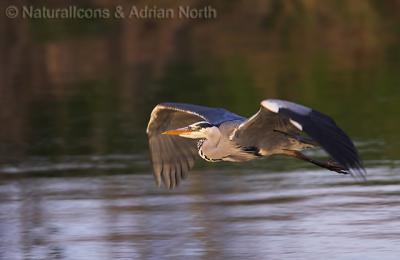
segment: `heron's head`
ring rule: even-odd
[[[219,136],[219,130],[217,126],[213,125],[208,122],[204,121],[200,121],[190,125],[186,127],[166,131],[161,134],[174,135],[176,135],[187,138],[196,139],[204,139],[202,138],[208,139],[213,137],[218,134]]]

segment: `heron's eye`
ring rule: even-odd
[[[194,127],[195,129],[199,129],[206,128],[214,126],[213,125],[207,122],[199,122],[195,124]]]

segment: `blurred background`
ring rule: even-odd
[[[201,259],[241,258],[268,259],[310,259],[329,255],[338,259],[391,259],[400,254],[400,193],[399,162],[400,142],[398,137],[400,106],[400,1],[359,0],[345,1],[290,0],[218,1],[114,1],[108,0],[74,1],[1,1],[0,9],[0,259],[109,259],[113,258],[168,259],[186,258]],[[355,140],[368,172],[369,183],[357,183],[349,177],[337,175],[294,160],[274,158],[243,164],[208,164],[199,162],[187,180],[175,191],[156,188],[153,182],[145,131],[151,110],[158,102],[173,101],[224,107],[241,115],[250,116],[258,110],[260,101],[266,98],[288,99],[315,108],[331,116]],[[112,10],[120,6],[127,12],[134,6],[139,10],[146,8],[173,9],[176,15],[181,6],[197,9],[210,7],[216,10],[216,18],[144,18],[70,19],[22,18],[22,7],[65,8],[72,5],[88,9],[98,8]],[[11,4],[19,9],[18,18],[7,18],[6,11]],[[315,151],[312,155],[322,158],[322,153]]]

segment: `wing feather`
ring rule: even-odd
[[[346,133],[336,125],[333,119],[313,109],[291,102],[282,100],[270,99],[261,102],[261,109],[252,117],[241,125],[239,127],[235,134],[236,139],[247,144],[258,146],[262,149],[272,151],[276,150],[280,147],[286,147],[288,139],[281,135],[273,131],[276,127],[280,127],[287,131],[294,133],[303,131],[315,141],[335,160],[352,173],[354,173],[364,178],[365,171],[357,151],[353,143]]]
[[[203,106],[180,103],[163,103],[156,106],[153,110],[146,131],[148,135],[151,159],[153,165],[155,181],[158,186],[163,182],[167,188],[173,188],[179,184],[181,180],[186,178],[190,169],[194,166],[195,159],[197,155],[197,140],[185,138],[177,136],[163,135],[161,133],[168,130],[184,127],[199,121],[207,121],[212,124],[217,125],[227,121],[236,120],[244,120],[244,118],[221,108],[212,108]]]

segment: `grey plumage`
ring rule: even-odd
[[[153,109],[147,129],[152,162],[154,170],[154,174],[157,185],[160,185],[161,179],[166,186],[172,188],[179,184],[181,179],[185,179],[189,170],[193,167],[198,151],[196,147],[197,140],[184,138],[179,136],[160,135],[161,133],[170,129],[180,128],[202,120],[206,120],[212,124],[217,125],[230,120],[244,120],[246,119],[221,108],[211,108],[195,105],[179,103],[163,103],[158,105]]]
[[[254,159],[258,157],[276,154],[286,155],[308,161],[322,167],[342,173],[355,173],[363,177],[365,171],[359,158],[357,151],[349,137],[338,127],[332,119],[321,113],[301,105],[281,100],[264,100],[259,111],[252,117],[247,119],[221,108],[211,108],[203,106],[179,103],[163,103],[158,105],[153,109],[147,130],[151,155],[156,183],[160,186],[161,180],[169,189],[177,186],[182,179],[186,178],[188,172],[193,166],[197,153],[204,159],[210,161],[245,161]],[[331,155],[334,161],[326,162],[319,162],[305,156],[299,151],[318,144]],[[184,128],[190,130],[191,134],[174,135],[162,134],[167,131]],[[309,135],[311,139],[301,136],[301,130]]]

